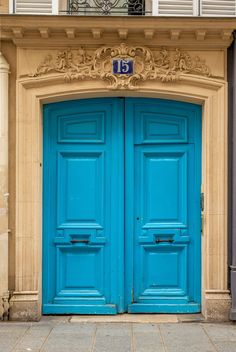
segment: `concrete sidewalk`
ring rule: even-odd
[[[79,318],[68,317],[43,317],[41,321],[37,323],[27,323],[5,322],[0,322],[0,352],[24,352],[28,351],[35,352],[100,352],[214,352],[236,352],[236,324],[230,323],[219,324],[184,322],[173,323],[127,322],[123,323],[119,322],[110,323],[97,321],[98,322],[79,322]]]

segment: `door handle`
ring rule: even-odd
[[[160,238],[156,239],[155,241],[157,244],[160,243],[172,243],[175,241],[172,239],[158,239]]]
[[[72,239],[70,240],[71,244],[80,243],[88,244],[90,241],[87,239]]]

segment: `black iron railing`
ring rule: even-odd
[[[148,14],[151,15],[151,10],[145,9],[145,0],[68,0],[68,9],[67,14],[82,15],[131,15],[140,16]]]

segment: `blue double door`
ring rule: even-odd
[[[121,98],[100,98],[48,104],[44,106],[44,154],[43,231],[43,314],[115,314],[124,312],[141,313],[191,313],[200,311],[201,251],[200,206],[201,156],[201,108],[194,104],[157,99]]]

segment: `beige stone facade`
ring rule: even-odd
[[[9,13],[9,1],[7,0],[1,0],[0,3],[0,14],[7,13]]]
[[[227,135],[228,123],[227,100],[227,49],[232,41],[232,32],[236,26],[236,22],[231,19],[225,20],[144,18],[82,18],[71,17],[1,16],[2,34],[1,50],[10,67],[9,117],[9,193],[9,227],[11,231],[9,239],[9,250],[8,287],[11,296],[10,319],[21,320],[39,320],[41,315],[42,275],[42,104],[50,102],[109,96],[122,96],[167,98],[201,104],[203,109],[202,124],[202,190],[205,195],[205,206],[202,216],[203,225],[202,242],[202,312],[207,320],[227,320],[231,301],[228,286],[227,229]],[[60,52],[76,53],[81,46],[91,58],[96,52],[105,47],[112,48],[121,44],[129,48],[137,46],[157,57],[165,46],[167,55],[172,58],[178,48],[182,59],[190,58],[192,67],[180,66],[172,68],[173,73],[166,69],[164,64],[154,70],[151,75],[141,70],[134,84],[126,81],[114,83],[114,78],[104,79],[103,68],[92,74],[83,74],[82,62],[77,65],[77,76],[68,62],[61,71],[53,68]],[[5,256],[0,256],[0,268],[7,265]]]

